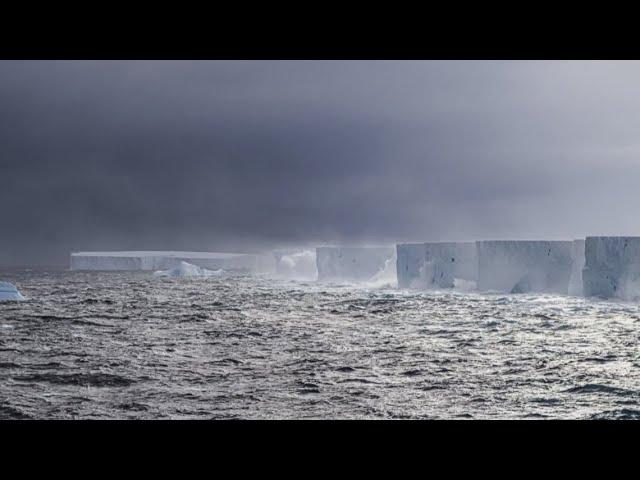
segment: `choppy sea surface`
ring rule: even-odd
[[[367,287],[342,284],[327,285],[237,274],[206,278],[156,278],[148,272],[75,272],[60,270],[0,270],[0,279],[14,283],[28,300],[0,303],[0,418],[33,419],[143,419],[428,418],[640,418],[640,305],[567,296],[482,294],[457,292],[415,292],[386,287]]]

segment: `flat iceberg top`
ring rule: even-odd
[[[383,252],[395,250],[395,246],[324,246],[320,247],[316,247],[316,252],[321,251],[325,252],[332,251],[341,251],[346,252],[353,253],[361,251],[368,252]]]
[[[491,245],[533,245],[531,246],[540,245],[558,245],[570,243],[573,241],[571,240],[483,240],[475,242],[476,244]]]
[[[468,245],[475,245],[475,241],[464,241],[460,242],[452,241],[442,241],[432,242],[426,241],[428,242],[417,242],[397,243],[396,246],[400,245],[405,246],[431,245],[454,245],[458,246],[463,245],[461,246]]]
[[[71,256],[84,256],[107,257],[141,257],[158,256],[174,258],[180,258],[184,257],[193,258],[233,258],[245,256],[253,254],[224,253],[218,252],[192,252],[170,251],[109,251],[107,252],[75,252],[71,253]]]
[[[597,239],[601,240],[606,239],[616,239],[631,240],[640,241],[640,236],[588,236],[584,238],[587,239]]]

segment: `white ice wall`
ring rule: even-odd
[[[568,293],[569,281],[573,264],[573,246],[571,241],[476,241],[478,260],[478,291],[499,291],[509,293],[540,292]]]
[[[640,237],[587,237],[585,243],[585,267],[582,273],[584,296],[598,296],[610,298],[619,298],[627,300],[636,300],[640,298]]]
[[[572,242],[572,256],[573,262],[571,275],[569,283],[568,292],[570,295],[581,296],[583,293],[583,288],[582,271],[585,265],[585,240],[578,239]]]
[[[438,288],[450,288],[454,286],[454,280],[459,279],[476,282],[477,278],[477,267],[476,248],[474,243],[448,242],[428,242],[416,244],[400,244],[396,245],[397,253],[397,272],[399,288],[417,288],[421,289]]]
[[[319,281],[346,281],[365,282],[373,279],[382,272],[394,261],[395,247],[317,247],[316,252],[316,262]]]
[[[422,265],[424,264],[426,256],[426,249],[424,243],[414,243],[410,244],[396,244],[396,264],[398,288],[419,288]]]
[[[454,272],[453,272],[455,279],[459,279],[476,282],[478,275],[478,267],[477,252],[475,242],[457,242],[453,243],[455,263],[454,264]]]

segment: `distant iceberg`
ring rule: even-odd
[[[167,270],[154,272],[154,276],[161,277],[208,277],[220,275],[225,271],[221,269],[213,271],[205,269],[189,263],[181,261],[177,267]]]
[[[253,254],[238,254],[214,252],[150,251],[114,251],[112,252],[77,252],[71,253],[71,270],[135,271],[142,270],[152,271],[176,268],[182,261],[208,269],[220,269],[256,272],[263,268],[261,256]]]
[[[20,293],[14,285],[8,282],[0,282],[0,301],[23,300],[25,299]]]

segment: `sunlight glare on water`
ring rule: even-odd
[[[27,301],[0,303],[0,418],[506,418],[640,418],[640,307],[636,304],[566,296],[481,294],[470,292],[415,292],[383,286],[329,285],[236,274],[202,278],[159,278],[144,272],[111,273],[44,270],[6,270],[0,277],[17,285]]]

